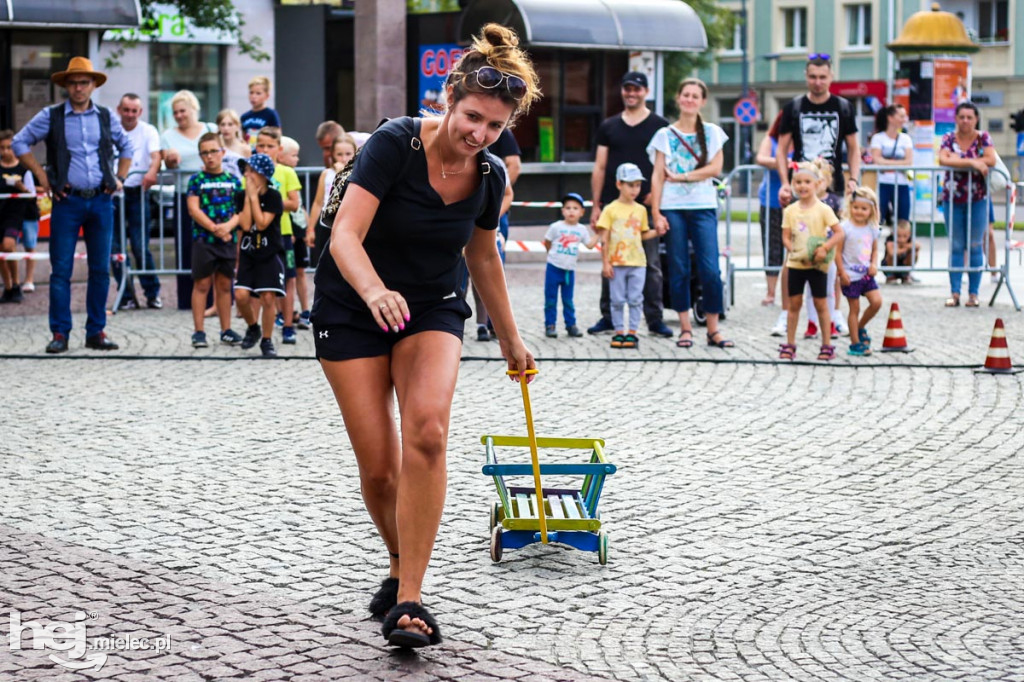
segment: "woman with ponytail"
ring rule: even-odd
[[[707,344],[721,348],[733,348],[734,342],[724,338],[718,327],[720,313],[724,312],[723,290],[719,266],[717,192],[712,179],[721,173],[723,165],[723,147],[728,137],[720,127],[702,120],[700,110],[707,100],[708,88],[701,80],[690,78],[682,81],[677,92],[676,101],[680,112],[677,121],[655,133],[647,149],[654,165],[652,176],[652,212],[658,234],[668,234],[669,278],[672,306],[679,314],[681,331],[676,346],[683,348],[693,347],[693,334],[689,312],[692,305],[689,285],[691,264],[688,245],[692,242],[702,289],[704,308],[707,314]]]
[[[490,23],[450,72],[446,85],[447,108],[442,117],[393,119],[378,128],[360,150],[333,223],[329,246],[317,269],[312,319],[317,356],[335,395],[358,464],[362,497],[390,557],[390,573],[370,602],[370,615],[383,620],[382,633],[392,646],[417,647],[441,642],[440,628],[422,603],[421,589],[441,519],[446,490],[446,450],[451,406],[459,368],[465,320],[471,315],[462,282],[466,265],[492,319],[508,368],[521,374],[536,364],[519,335],[511,308],[495,237],[506,183],[503,165],[485,149],[539,97],[538,79],[514,32]],[[393,414],[396,399],[401,423],[400,431]]]

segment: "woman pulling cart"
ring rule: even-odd
[[[460,360],[464,321],[472,314],[461,289],[463,257],[494,324],[508,368],[523,372],[536,366],[516,329],[494,236],[506,183],[503,166],[485,149],[540,96],[537,75],[512,30],[490,23],[451,71],[446,85],[448,108],[442,117],[425,119],[397,118],[380,127],[361,149],[333,225],[328,257],[318,269],[312,318],[317,356],[336,397],[357,459],[364,502],[390,554],[390,573],[370,602],[371,614],[384,620],[382,632],[392,646],[416,647],[441,642],[440,628],[421,602],[421,588],[440,522],[446,490],[446,448],[450,411]],[[393,415],[394,396],[398,399],[402,429],[400,438]]]

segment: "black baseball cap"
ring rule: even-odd
[[[631,85],[642,87],[646,89],[649,88],[647,76],[643,73],[635,71],[631,71],[626,73],[623,77],[621,83],[622,86]]]

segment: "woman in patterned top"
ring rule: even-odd
[[[964,264],[964,250],[969,247],[969,267],[976,270],[968,273],[969,292],[966,307],[978,307],[978,295],[982,274],[980,269],[984,264],[983,244],[989,211],[987,180],[989,170],[996,162],[995,152],[989,133],[977,130],[980,118],[977,107],[972,102],[963,102],[956,107],[956,128],[942,137],[939,156],[939,164],[955,169],[946,174],[941,200],[945,207],[947,231],[950,236],[950,275],[951,297],[944,303],[948,307],[959,307],[962,278]]]

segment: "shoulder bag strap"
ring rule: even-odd
[[[699,156],[693,149],[685,140],[682,136],[673,126],[669,125],[668,128],[675,136],[679,141],[696,160],[698,160],[699,165]]]

